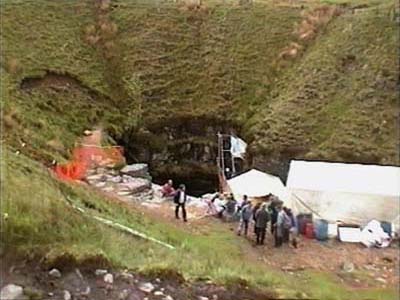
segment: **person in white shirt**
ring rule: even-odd
[[[175,211],[175,215],[176,219],[179,219],[179,210],[181,207],[183,219],[184,222],[187,222],[187,216],[185,206],[187,199],[187,197],[185,185],[181,184],[179,187],[179,188],[175,195],[174,200],[174,201],[176,205]]]

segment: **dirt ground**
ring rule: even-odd
[[[304,271],[323,272],[334,274],[338,280],[352,288],[384,287],[397,286],[400,279],[400,240],[393,241],[390,247],[382,249],[376,248],[368,248],[360,243],[343,243],[336,239],[330,239],[324,242],[298,235],[299,244],[297,249],[285,243],[281,248],[275,248],[272,235],[268,231],[265,246],[255,246],[253,230],[250,228],[248,237],[241,236],[236,238],[243,239],[243,250],[253,259],[263,263],[277,270],[282,271],[294,276],[300,276]],[[173,205],[164,202],[159,209],[141,208],[145,211],[156,213],[165,220],[175,223],[179,226],[186,226],[188,231],[198,234],[206,233],[212,230],[212,226],[224,226],[236,236],[237,223],[226,222],[211,216],[204,217],[204,210],[193,207],[188,207],[189,222],[186,224],[174,219]]]
[[[0,270],[1,280],[1,287],[11,283],[24,287],[24,294],[20,300],[36,299],[47,300],[65,299],[82,300],[92,299],[97,300],[146,300],[178,300],[201,299],[236,300],[250,299],[257,300],[275,299],[275,294],[249,289],[244,286],[226,287],[207,282],[186,282],[179,274],[171,272],[162,273],[145,276],[129,271],[117,271],[104,267],[98,269],[94,266],[95,260],[88,263],[75,264],[67,258],[49,264],[32,260],[14,261],[11,257],[3,260]],[[49,270],[53,270],[55,266],[60,273],[60,277],[50,276]],[[105,282],[105,274],[113,276],[113,283]],[[66,290],[70,297],[66,296]],[[142,288],[146,286],[148,290]],[[99,271],[103,271],[100,275]]]

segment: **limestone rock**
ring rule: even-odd
[[[112,284],[113,284],[114,279],[112,274],[108,273],[106,274],[105,274],[103,279],[105,283]]]
[[[0,295],[0,299],[4,299],[11,300],[21,299],[23,295],[23,288],[20,286],[12,284],[9,284],[7,285],[1,289]]]
[[[150,189],[151,187],[151,181],[147,179],[141,178],[134,178],[131,181],[119,184],[119,187],[123,189],[127,190],[133,193],[139,193]]]
[[[138,288],[142,291],[147,293],[151,293],[155,288],[153,284],[149,282],[147,283],[143,283],[139,284]]]
[[[342,269],[344,271],[350,273],[354,271],[354,264],[350,262],[345,262],[344,264],[343,262]]]
[[[63,299],[66,300],[71,300],[72,298],[71,294],[68,290],[64,290],[63,295]]]
[[[129,290],[127,289],[125,289],[119,293],[118,299],[121,300],[125,300],[127,299],[129,295]]]
[[[133,177],[147,177],[149,176],[148,169],[148,165],[146,164],[141,163],[137,164],[134,164],[128,165],[123,168],[122,168],[120,172],[123,174],[129,175]]]
[[[49,271],[49,275],[54,278],[61,278],[61,276],[62,276],[60,271],[59,270],[54,268],[55,269],[53,269]]]
[[[95,271],[95,275],[97,276],[101,276],[107,274],[108,272],[107,270],[101,269],[96,269]]]

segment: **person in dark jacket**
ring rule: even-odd
[[[187,199],[187,197],[185,185],[181,184],[179,187],[179,188],[174,197],[174,201],[176,205],[175,211],[175,215],[176,219],[179,219],[179,208],[181,208],[184,222],[187,222],[187,218],[185,206]]]
[[[253,210],[252,217],[255,224],[256,220],[256,216],[257,212],[260,208],[261,207],[261,203],[259,202],[257,202],[253,208]],[[257,234],[256,230],[256,226],[254,224],[254,232],[255,236]]]
[[[262,204],[259,210],[257,211],[256,216],[255,229],[256,227],[256,241],[257,245],[263,245],[264,243],[267,225],[270,219],[269,213],[268,212],[266,208],[266,203]]]
[[[240,235],[244,229],[244,235],[247,236],[249,223],[250,223],[252,215],[252,206],[251,202],[247,202],[247,204],[243,206],[240,212],[240,220],[238,229],[237,234]]]
[[[275,225],[277,221],[278,213],[275,202],[271,202],[271,203],[268,208],[269,211],[271,216],[271,234],[275,234],[274,233],[276,227]]]

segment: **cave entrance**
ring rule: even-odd
[[[169,179],[173,179],[175,188],[181,183],[186,185],[188,194],[196,196],[214,192],[219,189],[217,160],[218,154],[218,142],[217,133],[222,132],[238,135],[238,127],[231,122],[212,119],[204,117],[192,118],[179,117],[172,120],[166,120],[134,130],[128,130],[118,137],[114,137],[118,143],[124,147],[125,151],[125,155],[128,163],[135,163],[144,162],[149,164],[150,173],[155,183],[159,184],[163,184]],[[240,169],[239,164],[236,168]]]

